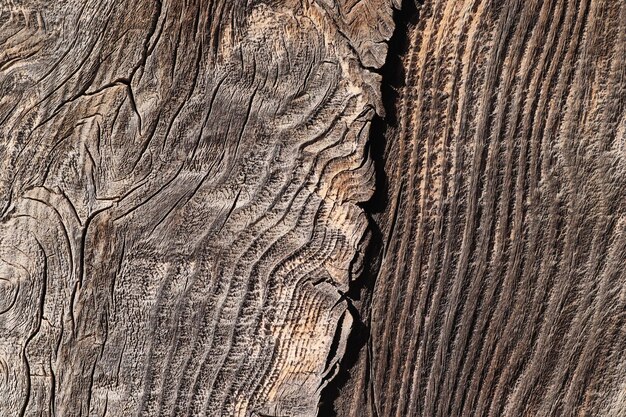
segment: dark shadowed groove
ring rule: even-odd
[[[351,281],[349,290],[345,295],[349,312],[353,315],[354,322],[352,330],[348,339],[344,355],[339,363],[339,369],[336,376],[330,380],[321,393],[318,413],[318,417],[339,417],[335,406],[339,397],[350,395],[351,391],[342,390],[352,381],[352,371],[366,348],[370,337],[371,319],[370,310],[371,298],[380,267],[381,255],[385,244],[383,235],[377,220],[377,215],[385,212],[388,206],[389,196],[389,182],[385,167],[386,138],[389,137],[388,131],[397,127],[397,103],[399,96],[398,92],[405,84],[405,70],[401,59],[408,50],[409,43],[408,30],[415,25],[419,16],[419,8],[422,2],[418,0],[403,0],[400,9],[393,11],[394,32],[388,43],[388,50],[385,63],[378,72],[381,76],[381,94],[385,115],[375,115],[372,121],[367,151],[375,166],[375,190],[371,199],[366,202],[358,203],[368,217],[370,226],[365,241],[367,242],[363,251],[363,270],[357,278]],[[367,409],[367,402],[360,404],[362,410]],[[371,395],[363,392],[361,398],[366,399]],[[330,350],[329,359],[337,353]],[[366,381],[367,390],[370,391],[370,382]],[[371,359],[368,354],[367,366]]]

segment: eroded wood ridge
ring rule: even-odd
[[[384,238],[384,257],[373,295],[370,344],[354,373],[357,385],[369,376],[370,386],[343,400],[340,415],[405,416],[626,416],[626,274],[623,267],[626,257],[626,3],[607,0],[519,1],[425,1],[416,26],[409,29],[409,49],[404,58],[406,85],[400,92],[397,128],[388,135],[385,160],[389,186],[389,205],[379,220]]]
[[[353,321],[344,297],[353,276],[355,253],[361,250],[367,220],[357,203],[367,200],[373,191],[373,166],[365,151],[371,119],[380,106],[379,75],[372,71],[384,63],[394,1],[83,0],[13,0],[0,3],[0,394],[0,416],[314,416],[321,390],[334,375]]]

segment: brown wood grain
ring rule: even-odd
[[[363,309],[364,320],[371,326],[370,338],[336,402],[340,416],[626,416],[626,272],[626,3],[611,1],[529,1],[425,1],[413,23],[409,23],[402,61],[404,86],[397,88],[397,124],[386,132],[384,161],[388,204],[376,218],[381,231],[382,258],[373,293],[371,311]],[[397,72],[389,67],[390,84]]]

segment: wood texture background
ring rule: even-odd
[[[419,7],[393,0],[58,0],[7,0],[0,2],[0,416],[229,416],[244,417],[371,416],[626,416],[626,40],[626,3],[612,0],[431,0]]]

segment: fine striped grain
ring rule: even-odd
[[[626,109],[626,2],[607,0],[553,0],[547,1],[433,0],[424,2],[417,17],[398,16],[408,22],[405,47],[400,40],[395,53],[402,53],[403,81],[395,80],[395,61],[389,60],[384,82],[398,85],[395,102],[397,123],[385,135],[384,169],[388,191],[383,212],[375,215],[380,231],[381,258],[370,305],[360,311],[370,336],[335,403],[336,415],[357,417],[446,416],[626,416]]]

